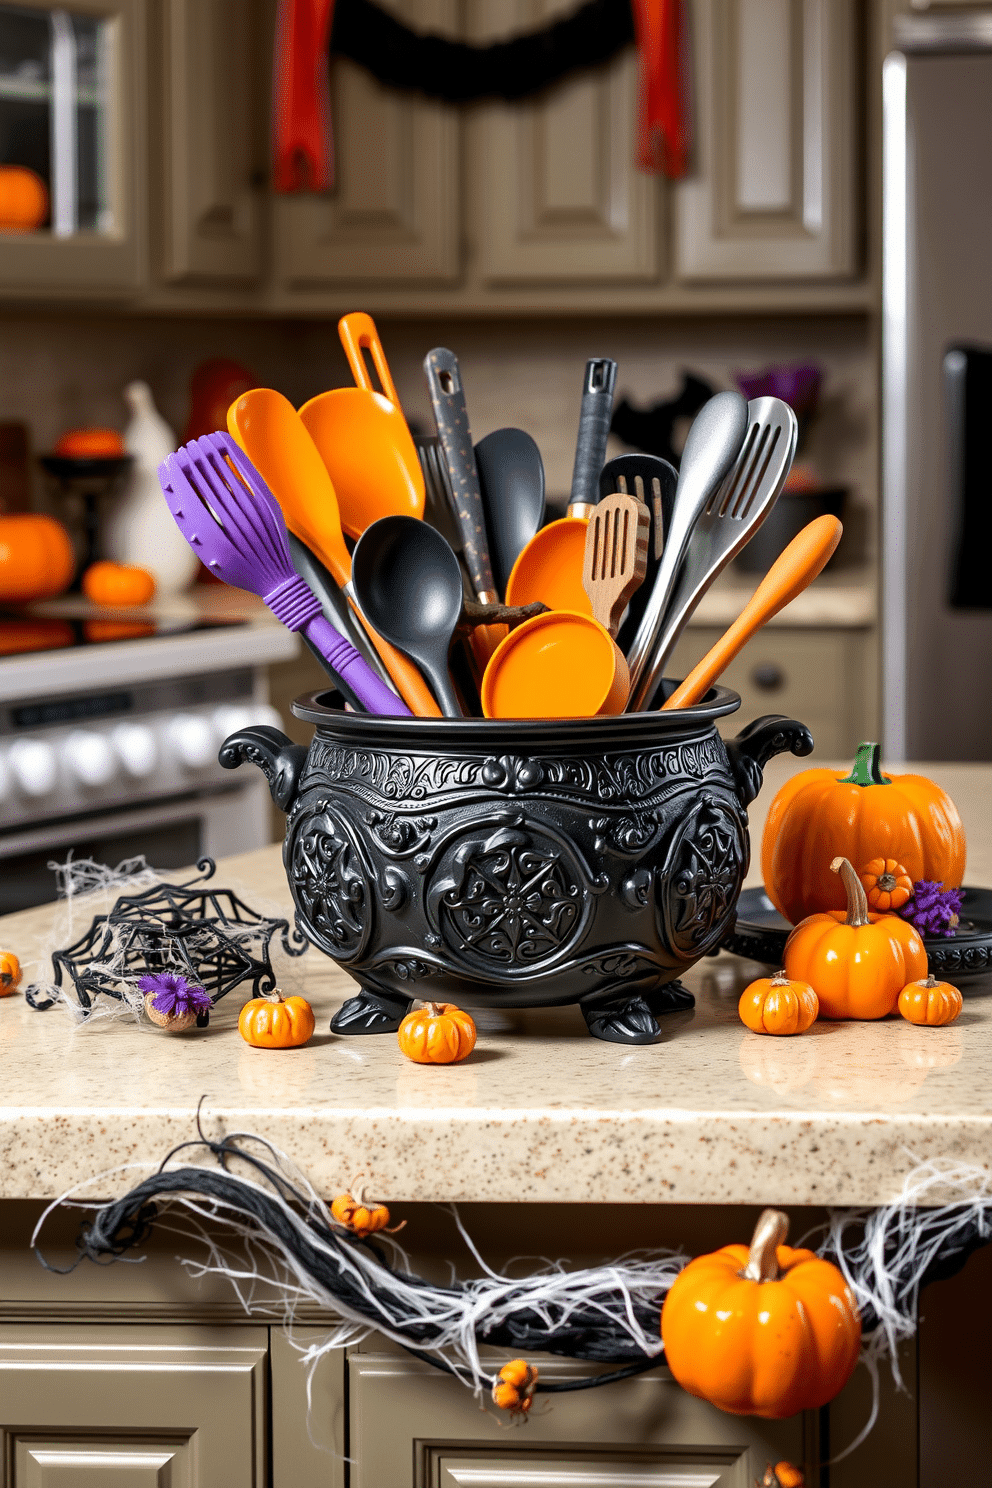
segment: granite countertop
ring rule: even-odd
[[[868,567],[842,567],[829,569],[769,622],[771,626],[796,628],[863,629],[874,625],[877,612],[875,569]],[[718,627],[722,630],[734,621],[764,575],[737,570],[732,563],[704,595],[689,622],[690,627]]]
[[[394,1037],[339,1038],[326,1031],[330,1014],[355,985],[313,950],[297,962],[281,962],[284,990],[302,991],[314,1004],[319,1030],[307,1048],[279,1052],[249,1048],[236,1033],[238,993],[220,1005],[207,1031],[174,1037],[147,1026],[107,1024],[75,1029],[66,1011],[33,1012],[19,995],[0,1000],[0,1198],[53,1197],[84,1178],[130,1162],[147,1162],[194,1135],[194,1114],[202,1095],[207,1130],[250,1130],[271,1139],[301,1165],[322,1192],[330,1196],[364,1172],[373,1193],[387,1200],[832,1204],[875,1204],[892,1199],[906,1174],[922,1160],[961,1161],[992,1169],[992,1005],[992,983],[967,990],[964,1014],[947,1029],[916,1028],[896,1018],[877,1024],[820,1024],[800,1039],[766,1039],[745,1031],[737,1019],[736,999],[758,968],[726,955],[706,960],[685,979],[698,998],[694,1015],[674,1016],[660,1045],[631,1049],[590,1039],[577,1008],[479,1015],[478,1049],[464,1065],[419,1067],[401,1057]],[[959,804],[969,836],[968,883],[992,887],[992,765],[917,766],[941,782]],[[220,863],[215,882],[237,889],[257,909],[288,914],[290,901],[277,846]],[[0,921],[0,943],[23,957],[30,978],[52,946],[53,909],[31,910]],[[774,760],[751,816],[755,850],[766,808],[781,781],[802,762]],[[133,1181],[133,1173],[106,1179],[108,1194]],[[76,936],[89,925],[90,908],[77,911]]]

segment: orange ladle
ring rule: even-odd
[[[395,514],[423,518],[425,490],[420,462],[401,407],[374,321],[365,312],[353,312],[340,319],[337,329],[357,386],[333,389],[317,395],[302,406],[299,414],[317,447],[333,483],[337,496],[342,527],[353,538],[358,539],[375,520]],[[376,391],[363,352],[370,354],[383,391]]]
[[[228,430],[262,476],[280,505],[289,530],[320,560],[342,590],[367,633],[400,695],[415,715],[441,717],[440,710],[417,668],[375,632],[362,615],[351,585],[351,558],[344,541],[334,485],[316,446],[293,405],[280,392],[259,387],[243,394],[228,409]]]
[[[688,707],[702,699],[713,684],[750,638],[815,579],[835,551],[843,531],[841,522],[833,515],[824,515],[809,523],[780,554],[736,620],[664,703],[663,710]]]

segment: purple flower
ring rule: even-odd
[[[921,935],[949,938],[954,936],[958,924],[963,903],[963,891],[959,889],[944,890],[942,882],[919,880],[914,883],[914,896],[898,911],[901,916],[911,922]]]
[[[185,977],[166,972],[147,975],[139,980],[139,989],[146,993],[155,993],[152,1004],[155,1010],[167,1016],[180,1016],[192,1011],[199,1013],[211,1009],[210,998],[203,988],[189,984]]]

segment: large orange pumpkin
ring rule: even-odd
[[[877,857],[897,860],[913,882],[923,879],[940,882],[948,889],[960,887],[965,872],[966,846],[962,824],[955,805],[940,787],[925,777],[912,774],[885,776],[880,769],[878,744],[862,743],[850,774],[843,776],[824,768],[801,771],[784,784],[771,804],[762,840],[762,873],[767,894],[779,912],[794,924],[811,913],[844,908],[844,888],[827,865],[839,855],[860,866]]]
[[[833,911],[809,916],[794,929],[787,940],[783,957],[788,978],[808,982],[818,995],[820,1016],[829,1019],[878,1019],[894,1011],[900,993],[908,981],[927,976],[927,955],[915,926],[895,915],[869,913],[865,891],[848,859],[836,857],[830,867],[841,879],[848,898],[847,912]]]
[[[43,223],[49,212],[49,200],[47,187],[41,177],[26,167],[14,165],[1,165],[0,170],[0,230],[23,232],[32,231]]]
[[[26,513],[0,516],[0,603],[17,604],[55,596],[65,591],[71,583],[75,569],[75,556],[67,531],[58,521],[46,515]]]
[[[839,1270],[807,1249],[793,1249],[783,1244],[789,1229],[786,1214],[765,1209],[758,1221],[750,1247],[734,1243],[689,1262],[668,1291],[662,1311],[661,1328],[667,1365],[682,1388],[728,1412],[780,1418],[825,1405],[845,1386],[859,1356],[861,1325],[855,1301]]]

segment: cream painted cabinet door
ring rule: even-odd
[[[856,0],[694,0],[691,10],[695,93],[695,157],[691,174],[675,188],[675,273],[681,282],[827,279],[855,273],[859,183],[856,161]]]
[[[663,197],[657,178],[639,172],[634,165],[638,64],[632,47],[605,68],[565,80],[537,102],[485,106],[470,121],[470,166],[475,269],[482,282],[493,286],[531,283],[654,282],[659,274],[659,216]],[[481,41],[540,26],[558,14],[575,9],[570,0],[487,0],[470,8],[474,40]]]
[[[134,1326],[130,1327],[13,1325],[0,1328],[0,1480],[12,1488],[225,1488],[266,1488],[266,1329]]]
[[[446,283],[460,274],[459,111],[379,84],[368,73],[341,57],[334,60],[330,72],[334,137],[335,185],[329,194],[274,197],[277,278],[285,286],[314,287],[339,282],[360,284]],[[388,7],[411,25],[455,35],[458,18],[458,0],[387,0]]]
[[[162,172],[164,222],[161,271],[167,282],[253,282],[260,275],[262,255],[261,177],[256,177],[255,147],[258,130],[252,43],[262,20],[257,0],[162,0],[159,40],[163,67]]]
[[[752,1488],[770,1461],[807,1462],[807,1488],[817,1488],[817,1414],[776,1422],[726,1415],[684,1393],[663,1368],[616,1385],[586,1392],[537,1396],[526,1426],[518,1430],[479,1405],[465,1386],[420,1362],[387,1353],[358,1353],[350,1356],[352,1488],[583,1488]],[[563,1382],[581,1375],[585,1367],[566,1359],[540,1362],[541,1378]]]

